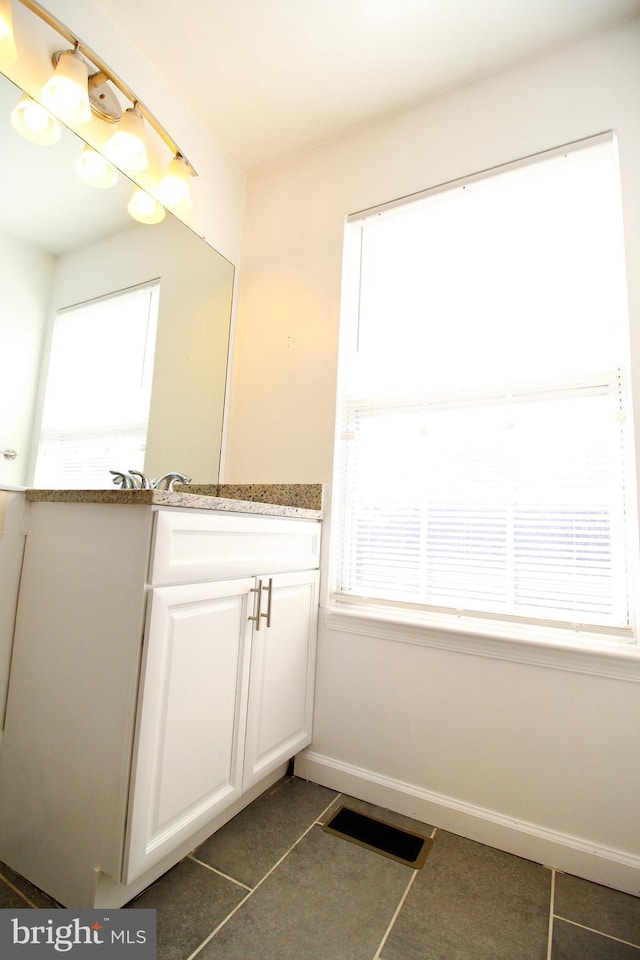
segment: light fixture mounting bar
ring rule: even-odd
[[[106,81],[110,81],[139,111],[168,147],[174,155],[179,155],[185,162],[191,175],[195,177],[197,173],[177,144],[151,112],[137,97],[127,84],[111,70],[99,56],[55,17],[34,0],[19,0],[19,2],[51,27],[89,60],[98,69],[98,75]]]

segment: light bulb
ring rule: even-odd
[[[178,154],[170,162],[163,178],[158,187],[158,194],[164,204],[172,209],[183,211],[190,209],[191,205],[190,182],[189,168],[185,160]]]
[[[14,63],[17,59],[17,51],[14,37],[13,26],[12,0],[0,0],[0,64],[4,66]]]
[[[160,203],[140,188],[136,188],[128,204],[128,211],[133,218],[142,223],[149,224],[153,224],[158,223],[164,219],[165,215],[165,209]]]
[[[118,179],[118,174],[114,166],[101,154],[86,144],[76,163],[76,170],[82,181],[99,188],[108,188],[114,185]]]
[[[126,171],[137,172],[145,169],[148,165],[148,158],[144,138],[144,124],[142,114],[134,107],[128,109],[123,113],[116,130],[105,146],[105,151],[110,160]]]
[[[11,123],[15,130],[23,137],[31,142],[44,145],[56,143],[61,137],[61,127],[57,121],[45,108],[25,94],[21,98],[11,114]]]
[[[91,118],[91,110],[88,95],[88,64],[77,52],[69,50],[60,54],[56,67],[52,76],[42,88],[42,99],[45,106],[63,120],[72,124],[89,122]]]

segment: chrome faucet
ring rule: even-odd
[[[173,492],[175,483],[188,484],[191,482],[191,478],[177,472],[170,472],[156,479],[151,481],[151,487],[155,489],[161,489],[164,482],[166,485],[165,489],[170,492]]]
[[[133,469],[128,471],[117,471],[111,470],[112,478],[112,482],[124,489],[163,489],[163,484],[165,484],[164,488],[171,493],[174,489],[174,483],[189,484],[192,479],[183,474],[176,472],[169,472],[156,479],[150,480],[141,472]]]

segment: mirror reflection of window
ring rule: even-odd
[[[143,470],[151,393],[160,283],[154,282],[61,310],[55,317],[34,483],[37,488],[105,488],[111,486],[110,470]]]

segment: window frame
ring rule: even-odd
[[[58,308],[51,319],[46,349],[46,360],[41,371],[39,408],[33,439],[31,472],[34,483],[39,482],[39,460],[49,448],[54,456],[54,447],[61,453],[65,445],[73,444],[73,438],[77,437],[77,445],[94,440],[122,437],[130,437],[134,443],[141,445],[143,460],[145,454],[151,408],[154,369],[159,313],[161,279],[157,276],[139,283],[122,287],[104,294]],[[47,424],[47,405],[57,324],[64,324],[69,317],[74,319],[83,312],[113,302],[117,305],[118,300],[137,297],[141,295],[146,298],[147,310],[140,371],[144,384],[144,401],[146,414],[142,420],[132,415],[126,420],[116,418],[112,421],[95,423],[90,426],[64,423]],[[82,482],[93,489],[99,488],[96,478]],[[101,484],[108,486],[109,476],[107,471]],[[123,469],[117,464],[109,464],[114,469]],[[57,486],[66,485],[57,481]]]
[[[360,210],[347,217],[344,242],[341,317],[352,317],[348,323],[341,324],[332,511],[332,533],[329,551],[329,580],[323,613],[328,626],[339,631],[376,636],[507,659],[521,660],[602,675],[640,679],[640,649],[635,620],[639,566],[638,533],[636,497],[627,495],[630,569],[628,573],[631,611],[629,630],[594,627],[500,614],[457,612],[451,608],[440,609],[420,604],[393,602],[345,594],[336,588],[337,550],[342,537],[340,529],[341,511],[339,496],[342,469],[340,434],[344,423],[341,410],[345,369],[353,352],[353,339],[358,337],[358,315],[360,260],[357,244],[353,242],[353,235],[366,218],[492,175],[604,141],[616,142],[612,132],[605,132],[481,171],[468,177],[453,180],[372,208]],[[628,494],[636,491],[635,466],[627,460],[625,475]],[[629,386],[629,418],[632,406]],[[632,423],[630,449],[633,445]]]

